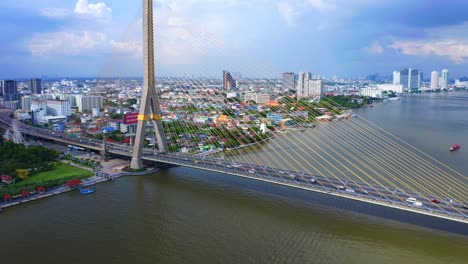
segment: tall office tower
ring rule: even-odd
[[[287,73],[283,73],[283,82],[284,88],[290,89],[291,90],[295,88],[295,74],[291,72],[285,72]]]
[[[4,82],[3,80],[0,80],[0,96],[3,96],[3,92]]]
[[[3,101],[18,101],[19,99],[19,95],[17,91],[17,82],[13,80],[5,80],[3,83],[3,87],[2,91]]]
[[[234,79],[230,73],[226,70],[224,70],[223,73],[223,90],[229,91],[230,90],[236,87],[236,83]]]
[[[431,74],[431,83],[430,88],[433,89],[437,89],[439,86],[439,72],[435,71],[432,71]]]
[[[401,83],[400,71],[394,71],[393,74],[393,85],[400,85]]]
[[[33,78],[28,81],[28,86],[32,94],[41,94],[42,90],[41,83],[41,79]]]
[[[441,89],[447,89],[448,87],[448,71],[449,70],[446,69],[442,70],[441,79]]]
[[[413,68],[408,68],[401,71],[400,72],[400,84],[403,85],[403,88],[414,91],[418,91],[421,86],[422,77],[422,73],[418,70],[412,69]]]

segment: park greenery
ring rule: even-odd
[[[26,190],[30,192],[34,192],[37,187],[43,187],[47,190],[55,187],[60,186],[71,180],[78,179],[84,179],[93,176],[91,172],[81,169],[59,162],[55,162],[53,165],[53,170],[48,171],[39,173],[22,181],[17,182],[14,184],[0,186],[0,195],[2,198],[4,194],[14,195],[18,195],[21,191]]]
[[[85,178],[91,176],[92,172],[77,168],[58,161],[60,154],[54,150],[47,149],[41,146],[25,146],[21,144],[16,144],[10,141],[5,142],[0,136],[0,175],[8,175],[14,178],[14,183],[10,184],[6,184],[0,183],[0,195],[9,194],[14,195],[23,190],[33,191],[36,187],[41,186],[48,188],[62,184],[69,180],[79,178]]]
[[[47,149],[40,146],[32,146],[26,147],[20,144],[16,144],[10,141],[6,142],[0,142],[0,174],[7,174],[20,180],[29,177],[31,177],[39,173],[49,171],[53,169],[53,162],[59,157],[59,153],[56,151]]]

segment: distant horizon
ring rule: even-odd
[[[112,80],[121,79],[138,80],[142,80],[144,76],[118,76],[108,77],[86,76],[76,76],[74,77],[58,76],[43,78],[43,76],[35,76],[31,77],[5,78],[0,78],[0,80],[13,80],[21,82],[24,82],[34,78],[37,78],[46,81],[59,81],[68,79],[71,80],[104,80],[108,79]],[[166,78],[185,79],[189,80],[196,79],[217,79],[222,80],[222,73],[218,76],[170,76],[160,77],[156,76],[156,79]],[[375,74],[369,74],[356,77],[346,77],[336,76],[338,79],[359,80],[367,80],[366,78]],[[282,79],[282,75],[275,78],[271,77],[259,76],[257,77],[245,77],[239,78],[233,77],[237,80],[248,79]],[[393,77],[392,74],[377,74],[377,76],[387,81],[391,81]],[[461,76],[455,77],[451,76],[449,70],[449,81],[454,81],[461,78],[468,78],[468,74],[465,76]],[[423,82],[430,82],[430,75],[428,79],[424,74]],[[329,80],[335,76],[320,76],[326,78],[324,79]],[[293,72],[297,75],[300,72]]]
[[[234,72],[246,72],[254,76],[275,76],[282,72],[294,72],[307,71],[320,76],[339,76],[343,78],[358,78],[377,73],[384,76],[390,75],[393,71],[409,67],[422,70],[426,74],[448,68],[452,79],[468,75],[468,1],[425,0],[423,5],[418,1],[396,0],[371,1],[367,0],[270,0],[238,0],[224,1],[202,0],[155,0],[155,13],[156,61],[165,73],[179,72],[188,76],[194,75],[218,76],[218,69],[230,69]],[[142,76],[142,1],[98,0],[75,0],[69,1],[51,0],[31,1],[2,1],[0,11],[4,23],[0,23],[0,33],[9,40],[3,43],[0,52],[0,76],[21,80],[25,76]]]

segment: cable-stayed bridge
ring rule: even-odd
[[[131,167],[135,169],[142,168],[143,161],[177,165],[229,174],[318,192],[461,222],[467,223],[467,177],[441,163],[393,135],[362,118],[346,113],[343,107],[327,97],[321,98],[319,102],[293,98],[286,90],[280,95],[266,89],[276,100],[276,104],[262,106],[262,110],[250,110],[240,114],[235,112],[236,104],[224,100],[226,91],[212,91],[199,79],[190,78],[178,67],[155,63],[153,35],[153,12],[152,1],[144,0],[144,81],[135,143],[133,147],[90,139],[73,139],[64,134],[18,124],[20,128],[15,130],[29,136],[101,151],[105,154],[132,157]],[[218,55],[221,42],[201,28],[193,26],[186,32],[196,48],[211,52],[213,56]],[[175,85],[182,94],[191,94],[184,100],[162,99],[163,88]],[[224,154],[200,155],[189,151],[208,145],[225,148]],[[253,75],[276,76],[263,67],[246,64],[246,69]],[[157,145],[155,150],[144,148],[145,139],[153,137]],[[332,117],[333,121],[317,124],[317,128],[312,128],[312,122],[321,116],[325,121]],[[7,127],[12,123],[6,111],[1,119],[3,126]],[[223,89],[232,86],[232,77],[223,77]],[[188,91],[198,88],[200,92],[192,94]],[[161,83],[156,84],[155,74],[159,77]],[[155,64],[162,68],[156,72]],[[199,121],[213,119],[210,123]]]
[[[255,151],[265,151],[259,146],[255,145],[239,151],[245,152],[229,158],[223,157],[214,157],[210,155],[192,155],[177,153],[161,153],[150,148],[143,148],[141,159],[147,163],[159,163],[176,165],[211,171],[294,187],[374,204],[423,214],[461,222],[468,223],[468,215],[464,207],[464,193],[459,193],[465,189],[465,185],[455,186],[449,182],[443,187],[427,189],[431,186],[420,189],[413,187],[407,183],[403,183],[406,179],[391,179],[392,184],[385,185],[385,180],[378,181],[379,175],[366,175],[375,179],[365,178],[366,174],[353,178],[348,174],[338,176],[334,174],[330,175],[310,169],[304,166],[292,166],[297,161],[286,161],[293,151],[282,156],[270,153],[266,156],[259,155],[255,158]],[[100,140],[78,138],[69,138],[67,134],[33,127],[29,127],[20,123],[18,129],[25,136],[49,140],[66,145],[71,145],[97,151],[105,152],[109,155],[115,155],[125,157],[133,157],[133,147],[112,143],[103,144]],[[262,144],[266,146],[280,144],[288,137],[282,134]],[[2,127],[8,128],[12,121],[4,113],[0,123]],[[296,135],[301,136],[311,132],[321,133],[319,128],[304,132],[296,132]],[[408,198],[414,198],[422,204],[417,206],[412,202],[407,202]],[[420,185],[427,185],[426,181],[415,175]],[[450,195],[451,201],[443,200],[444,194]],[[435,198],[441,203],[433,203]],[[273,159],[284,164],[275,163]],[[329,172],[333,172],[331,168],[327,168]],[[335,123],[345,124],[346,121]],[[396,182],[405,187],[397,186]],[[418,158],[414,155],[413,160]]]

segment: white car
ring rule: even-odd
[[[337,184],[336,189],[341,190],[345,190],[345,187],[342,185],[338,185]]]
[[[256,172],[256,170],[255,169],[251,169],[247,171],[250,173],[253,174],[257,173]]]
[[[309,181],[312,183],[316,183],[317,182],[315,178],[311,178]]]
[[[351,188],[347,188],[344,190],[351,193],[355,193],[355,190]]]
[[[283,171],[278,171],[279,174],[285,174],[285,172]]]
[[[415,198],[409,197],[411,198],[407,198],[406,201],[406,202],[410,203],[414,203],[413,204],[417,202],[416,198]]]

